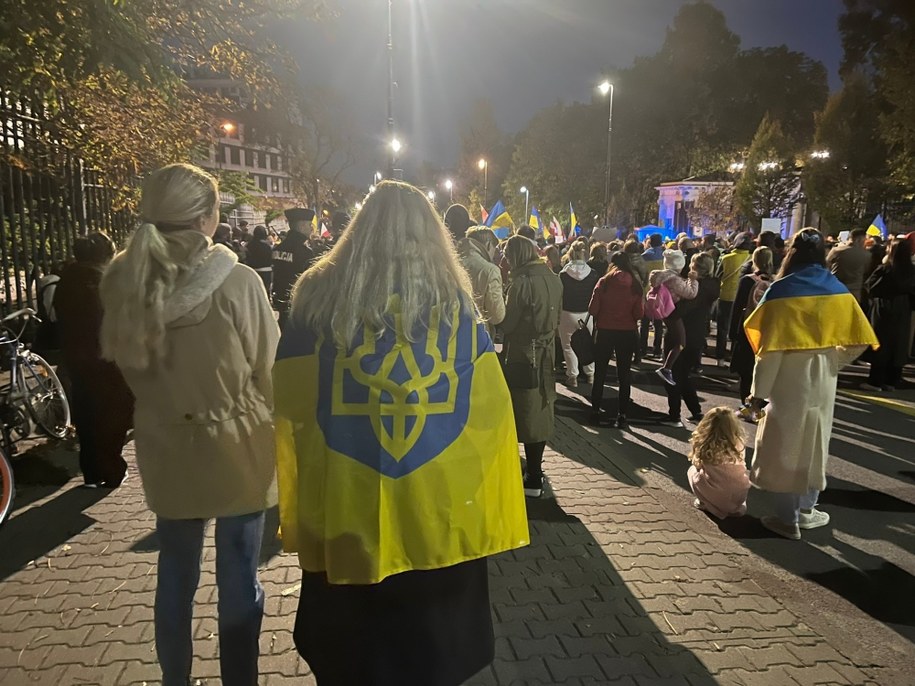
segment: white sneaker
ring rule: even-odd
[[[800,532],[800,528],[798,524],[787,524],[783,522],[775,516],[768,516],[761,519],[762,525],[767,529],[779,535],[792,540],[800,540],[801,536]]]
[[[799,514],[798,528],[806,530],[813,529],[828,525],[830,521],[830,515],[814,508],[808,513],[801,511]]]

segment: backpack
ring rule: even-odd
[[[644,311],[646,317],[652,320],[661,320],[665,319],[673,313],[675,306],[671,293],[665,283],[661,283],[656,286],[651,287],[647,293]]]
[[[747,314],[751,313],[755,310],[763,296],[768,289],[772,282],[771,280],[757,275],[753,275],[755,283],[750,292],[745,310]]]

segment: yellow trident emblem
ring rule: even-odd
[[[431,314],[424,352],[433,362],[431,370],[427,374],[422,373],[411,343],[404,337],[400,313],[394,312],[396,342],[390,352],[385,355],[376,373],[366,372],[361,365],[363,358],[376,354],[377,340],[371,335],[347,357],[337,360],[334,370],[332,414],[346,416],[369,416],[379,444],[398,462],[404,458],[416,444],[424,429],[427,416],[453,413],[455,408],[459,380],[454,365],[457,340],[458,313],[455,312],[447,347],[447,362],[443,357],[438,346],[440,331],[440,316],[437,310]],[[357,383],[368,389],[368,400],[364,403],[345,402],[341,396],[347,374]],[[447,380],[448,392],[445,400],[431,401],[429,389],[440,382],[442,375]],[[408,378],[399,383],[391,378],[391,374],[401,360],[408,373]],[[382,420],[386,417],[392,417],[390,433]],[[471,359],[475,359],[476,336],[472,334],[474,355]],[[408,417],[415,419],[408,429]]]

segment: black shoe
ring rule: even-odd
[[[704,417],[704,416],[701,412],[699,413],[695,413],[690,415],[688,418],[690,422],[697,423],[701,421]]]
[[[524,479],[524,494],[526,497],[537,498],[541,497],[542,493],[542,478],[536,479],[529,476]]]
[[[615,422],[615,427],[619,429],[623,430],[627,429],[629,425],[627,418],[623,415],[619,415]]]

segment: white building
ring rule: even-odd
[[[231,115],[220,120],[217,126],[217,142],[207,150],[207,157],[197,160],[197,165],[215,172],[228,171],[247,174],[253,185],[252,194],[275,200],[278,207],[294,205],[291,180],[288,173],[288,160],[276,141],[260,135],[246,124]],[[215,78],[189,79],[189,85],[198,90],[216,94],[230,101],[242,112],[247,106],[246,97],[238,82],[229,79]],[[242,220],[255,224],[264,222],[265,212],[244,204],[231,213],[230,222],[235,225]],[[222,199],[223,205],[234,205],[234,198],[225,193]]]
[[[729,194],[733,193],[734,182],[726,179],[730,174],[712,174],[704,177],[694,177],[678,181],[665,182],[656,187],[659,194],[658,202],[659,208],[658,226],[671,230],[675,233],[685,232],[694,236],[701,236],[704,228],[698,225],[690,215],[696,201],[703,193],[725,188]],[[792,209],[790,215],[781,219],[781,235],[786,238],[804,227],[816,223],[818,217],[809,215],[806,199],[802,196]],[[750,227],[754,233],[759,233],[761,226]]]

